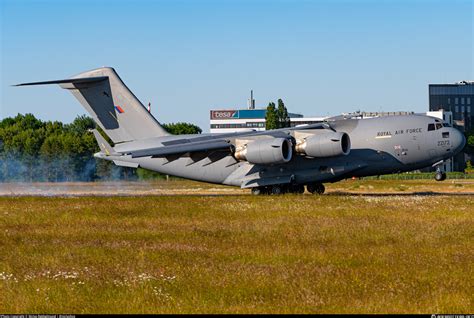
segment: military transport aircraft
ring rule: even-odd
[[[59,84],[62,88],[67,89],[74,95],[113,142],[114,146],[109,145],[97,129],[93,131],[101,150],[95,156],[125,167],[140,167],[166,174],[206,182],[250,188],[253,194],[304,193],[305,187],[309,193],[322,194],[325,189],[323,183],[339,181],[346,178],[388,174],[413,170],[431,166],[435,167],[462,150],[466,140],[461,132],[435,118],[422,115],[389,116],[365,119],[336,119],[317,124],[259,132],[251,131],[247,132],[216,134],[170,135],[125,85],[113,68],[104,67],[79,74],[69,79],[19,84],[15,86],[50,84]],[[438,168],[435,179],[439,181],[447,177]]]

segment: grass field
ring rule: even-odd
[[[474,261],[474,195],[346,195],[350,191],[399,192],[439,192],[440,183],[416,183],[412,181],[357,181],[331,185],[327,188],[331,195],[237,196],[212,196],[196,195],[104,197],[0,197],[0,313],[261,313],[473,313]],[[461,187],[446,182],[443,189],[462,190],[472,190],[472,184],[465,184]]]

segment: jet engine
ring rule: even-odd
[[[311,157],[329,157],[341,155],[348,155],[350,151],[351,147],[350,139],[348,134],[343,132],[336,132],[328,131],[320,134],[308,136],[296,143],[295,150],[297,153],[304,154]]]
[[[234,157],[238,160],[245,160],[254,164],[275,164],[286,163],[290,161],[292,157],[292,144],[288,139],[282,138],[264,138],[251,141],[235,150]]]

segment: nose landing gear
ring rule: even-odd
[[[437,181],[442,181],[446,180],[447,176],[446,173],[441,170],[439,166],[438,166],[436,170],[435,179]]]
[[[442,181],[446,180],[447,176],[446,173],[439,171],[440,172],[436,172],[435,176],[435,180],[438,181]]]

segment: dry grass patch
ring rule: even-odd
[[[323,196],[295,195],[254,197],[245,195],[228,197],[179,196],[161,197],[0,198],[0,312],[21,313],[46,312],[99,313],[206,313],[405,313],[473,312],[474,221],[473,216],[474,196]]]

